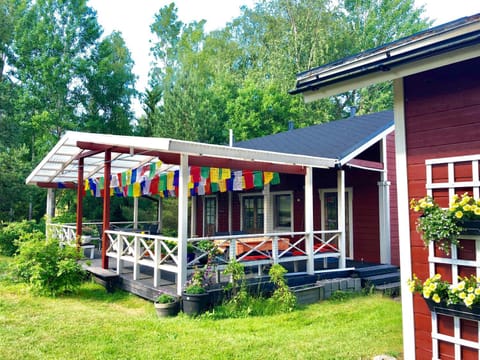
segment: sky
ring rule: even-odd
[[[178,10],[177,14],[180,20],[185,23],[195,21],[206,20],[205,28],[207,32],[224,27],[226,23],[241,15],[241,6],[253,7],[255,0],[89,0],[88,4],[97,11],[98,20],[106,35],[115,30],[120,31],[131,53],[135,64],[133,70],[138,77],[136,87],[138,91],[143,91],[148,85],[148,74],[151,60],[149,56],[150,42],[153,38],[150,32],[150,26],[153,22],[154,16],[160,8],[174,1]],[[480,0],[415,0],[416,6],[424,5],[426,10],[425,16],[434,21],[434,25],[439,25],[461,17],[480,13]],[[140,115],[141,111],[138,102],[134,104],[135,114]]]

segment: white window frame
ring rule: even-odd
[[[353,187],[346,187],[344,192],[348,194],[348,228],[349,240],[348,238],[349,247],[348,251],[349,255],[348,259],[353,259],[354,255],[354,247],[353,242],[354,244],[353,227]],[[323,188],[318,190],[320,199],[321,229],[322,231],[326,230],[325,227],[325,215],[324,208],[325,198],[324,200],[325,193],[333,192],[337,193],[337,200],[338,198],[338,188]]]
[[[271,192],[272,202],[272,216],[273,228],[274,232],[294,232],[294,191],[279,191],[277,192]],[[278,209],[276,207],[276,196],[281,196],[283,195],[289,195],[291,200],[290,205],[290,223],[291,223],[289,227],[285,227],[277,226],[278,213]]]

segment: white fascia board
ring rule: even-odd
[[[393,58],[429,46],[444,42],[454,38],[480,30],[480,22],[476,22],[465,26],[457,27],[453,29],[448,28],[441,32],[432,31],[425,34],[423,39],[413,38],[410,41],[395,43],[381,47],[377,51],[365,54],[363,56],[353,57],[348,61],[339,64],[322,70],[307,72],[303,76],[299,76],[297,80],[300,84],[303,82],[313,81],[319,78],[334,75],[339,72],[345,72],[357,68],[367,66],[370,64],[392,57]]]
[[[366,143],[357,149],[338,161],[340,165],[344,165],[374,144],[384,138],[389,134],[394,131],[396,125],[392,125],[374,137]]]
[[[238,160],[270,162],[272,163],[292,165],[309,166],[320,168],[334,168],[338,160],[334,159],[308,156],[274,152],[248,149],[235,147],[199,143],[176,140],[171,140],[169,150],[173,152],[188,153],[186,154],[209,156],[223,158],[229,158]]]
[[[380,71],[349,79],[328,85],[312,91],[303,92],[304,100],[307,103],[319,100],[327,97],[337,95],[355,89],[363,88],[374,84],[401,78],[437,68],[459,62],[475,58],[480,56],[480,44],[465,48],[459,49],[432,57],[422,59],[396,66],[388,71]]]

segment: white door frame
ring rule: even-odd
[[[348,194],[348,229],[349,239],[346,239],[348,243],[349,247],[348,251],[349,255],[348,259],[353,259],[354,250],[353,241],[353,187],[347,187],[344,192]],[[320,199],[321,209],[320,214],[321,212],[321,231],[327,230],[325,228],[325,217],[324,204],[325,202],[324,197],[325,193],[333,192],[338,194],[338,188],[323,188],[318,190]]]

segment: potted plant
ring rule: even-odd
[[[191,280],[186,283],[182,298],[182,308],[185,313],[191,315],[198,315],[208,310],[211,304],[211,297],[208,290],[213,280],[214,267],[213,260],[217,252],[215,245],[209,249],[206,264],[202,267],[195,266]]]
[[[480,278],[473,275],[466,277],[459,277],[458,283],[454,285],[442,279],[440,274],[437,274],[432,277],[427,279],[423,282],[414,275],[412,279],[408,281],[409,288],[412,293],[420,293],[431,311],[441,314],[452,316],[456,316],[476,321],[480,321]]]
[[[161,293],[157,298],[154,303],[154,304],[158,317],[162,317],[175,316],[178,314],[180,308],[179,306],[180,302],[178,297],[165,293]]]

